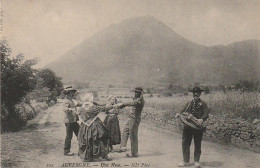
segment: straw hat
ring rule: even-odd
[[[65,94],[67,94],[71,92],[76,92],[78,90],[72,88],[74,87],[70,86],[69,86],[67,87],[63,90],[64,95]]]

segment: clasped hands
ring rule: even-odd
[[[125,107],[126,105],[123,103],[120,103],[113,105],[113,108],[117,109],[121,109]]]

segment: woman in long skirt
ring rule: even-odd
[[[120,130],[119,121],[117,116],[119,111],[118,109],[111,109],[107,114],[107,115],[104,121],[104,125],[105,125],[110,134],[110,140],[109,144],[110,148],[110,151],[113,151],[113,145],[116,145],[121,143],[121,134]],[[108,99],[107,107],[108,106],[117,104],[117,98],[114,96],[110,96]]]
[[[98,113],[105,111],[111,110],[113,108],[119,106],[101,106],[95,105],[91,102],[87,102],[82,105],[82,107],[78,109],[78,113],[82,121],[79,132],[78,136],[79,152],[78,154],[83,161],[93,161],[93,159],[101,157],[107,160],[112,160],[108,157],[109,149],[109,141],[110,137],[109,132],[98,117]]]

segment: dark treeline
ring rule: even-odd
[[[37,102],[46,102],[49,106],[51,102],[54,103],[57,101],[56,97],[61,94],[63,87],[61,80],[61,78],[56,76],[55,73],[48,69],[38,70],[32,67],[37,64],[37,59],[24,60],[24,55],[20,54],[14,57],[11,56],[11,50],[6,40],[2,40],[0,43],[1,57],[1,132],[6,131],[15,131],[21,129],[26,123],[26,121],[16,109],[16,105],[22,103],[30,104],[33,100]]]

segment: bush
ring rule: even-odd
[[[114,88],[114,87],[111,83],[110,85],[109,83],[108,88]]]
[[[151,89],[150,87],[146,89],[146,93],[148,94],[152,94]]]
[[[235,84],[235,90],[239,90],[245,92],[251,92],[258,91],[259,83],[258,81],[241,80],[240,80],[239,82]]]
[[[184,92],[183,95],[184,96],[188,96],[189,95],[188,92]]]
[[[49,103],[52,101],[57,101],[56,97],[60,94],[63,88],[61,81],[61,78],[57,77],[51,70],[46,69],[39,71],[32,67],[37,64],[37,59],[24,60],[24,55],[20,54],[13,58],[11,58],[11,51],[6,40],[2,40],[0,43],[1,57],[1,112],[2,110],[1,119],[1,131],[14,131],[18,130],[24,126],[28,118],[31,119],[31,117],[23,117],[28,115],[21,114],[21,108],[29,106],[32,99]],[[26,104],[25,106],[21,106],[17,108],[19,103]]]
[[[168,97],[172,97],[172,93],[169,91],[167,91],[163,93],[163,96]]]
[[[15,105],[20,102],[23,97],[28,93],[33,90],[36,85],[36,79],[35,74],[37,71],[31,67],[37,63],[37,59],[27,60],[23,60],[24,58],[22,54],[20,54],[13,58],[10,58],[11,54],[11,49],[10,49],[6,40],[2,40],[0,43],[1,57],[1,109],[2,113],[5,117],[5,120],[1,122],[1,126],[5,129],[12,130],[16,130],[19,126],[24,124],[22,120],[15,110]],[[4,110],[2,107],[6,107]]]

